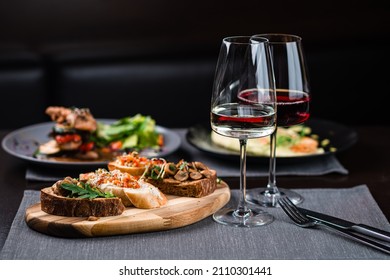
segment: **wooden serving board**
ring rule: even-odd
[[[40,202],[27,208],[25,218],[27,225],[31,228],[37,231],[48,235],[71,238],[80,237],[90,237],[119,235],[136,233],[168,230],[181,227],[195,223],[211,215],[224,206],[230,200],[230,191],[229,187],[226,183],[222,182],[212,194],[201,198],[195,198],[167,195],[168,202],[164,207],[153,209],[142,209],[131,207],[126,208],[122,214],[117,216],[101,217],[94,221],[90,221],[85,217],[69,217],[52,215],[42,211]]]

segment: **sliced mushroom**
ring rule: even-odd
[[[196,171],[192,171],[194,172],[190,172],[189,177],[190,175],[190,178],[194,180],[198,180],[202,178],[203,178],[203,176],[200,172]]]
[[[55,194],[63,196],[67,196],[71,194],[71,191],[61,187],[62,184],[68,183],[77,185],[79,182],[75,179],[71,177],[67,176],[62,180],[58,180],[53,186],[53,190]]]
[[[186,181],[189,177],[189,175],[187,171],[180,170],[175,174],[174,178],[179,181]]]
[[[167,163],[166,165],[165,163],[164,169],[166,174],[171,175],[175,175],[175,173],[177,169],[174,163]]]
[[[194,164],[194,166],[198,169],[205,170],[209,169],[208,168],[205,164],[201,162],[196,161],[192,163]]]
[[[212,171],[208,170],[203,170],[199,172],[201,173],[201,174],[207,178],[208,178],[212,177],[214,173]]]
[[[187,162],[182,159],[176,164],[177,169],[182,170],[187,170],[188,168],[188,162]]]

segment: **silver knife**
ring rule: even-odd
[[[389,232],[376,228],[363,224],[358,224],[332,216],[306,209],[298,207],[301,212],[307,216],[313,219],[326,224],[346,230],[372,237],[385,241],[390,242],[390,232]]]
[[[362,235],[358,233],[336,226],[329,224],[316,220],[317,224],[321,226],[325,227],[338,233],[346,237],[374,248],[379,250],[388,254],[390,254],[390,246],[385,244],[387,244],[387,243],[372,237],[366,235]],[[313,217],[309,219],[313,220]]]

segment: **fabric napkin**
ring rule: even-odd
[[[181,145],[178,151],[166,158],[173,161],[177,161],[182,158],[188,161],[201,161],[211,168],[217,170],[218,177],[232,177],[239,176],[239,160],[225,160],[205,153],[192,146],[186,139],[186,129],[174,129],[175,132],[178,133],[181,139]],[[276,176],[283,176],[292,175],[301,176],[318,176],[332,173],[336,173],[344,175],[348,174],[348,170],[340,163],[334,155],[330,155],[317,158],[298,161],[291,164],[284,164],[276,161]],[[77,176],[80,172],[80,167],[77,169],[57,169],[40,166],[30,166],[26,172],[26,179],[32,181],[46,181],[51,182],[61,179],[65,176]],[[264,177],[268,176],[269,167],[267,161],[261,163],[248,161],[247,166],[247,177],[255,176]]]
[[[285,259],[289,260],[296,259],[318,260],[323,259],[348,259],[352,260],[367,259],[390,259],[389,255],[326,230],[320,229],[305,229],[294,225],[280,208],[264,208],[275,216],[275,221],[268,225],[256,228],[233,228],[219,224],[213,221],[212,217],[208,217],[194,224],[173,230],[106,237],[70,239],[54,237],[39,233],[29,228],[24,221],[25,210],[29,206],[39,201],[39,191],[26,190],[24,196],[0,255],[0,259],[38,259],[43,260],[110,259],[115,260],[122,259],[181,259],[185,260],[198,259]],[[370,193],[366,185],[360,185],[355,187],[339,189],[294,189],[306,199],[300,206],[356,222],[363,223],[385,230],[390,231],[390,225]],[[228,205],[236,206],[238,190],[232,190],[232,198]]]

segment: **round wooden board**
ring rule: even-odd
[[[89,237],[119,235],[146,232],[159,231],[177,228],[192,224],[201,220],[211,215],[224,206],[230,199],[230,190],[228,185],[223,181],[214,192],[207,196],[200,198],[183,197],[167,195],[168,202],[164,207],[153,209],[140,209],[129,206],[120,216],[101,217],[94,221],[90,221],[85,217],[68,217],[51,215],[42,211],[40,203],[35,204],[27,208],[25,218],[27,225],[31,228],[42,233],[54,236],[73,238],[78,237]]]

